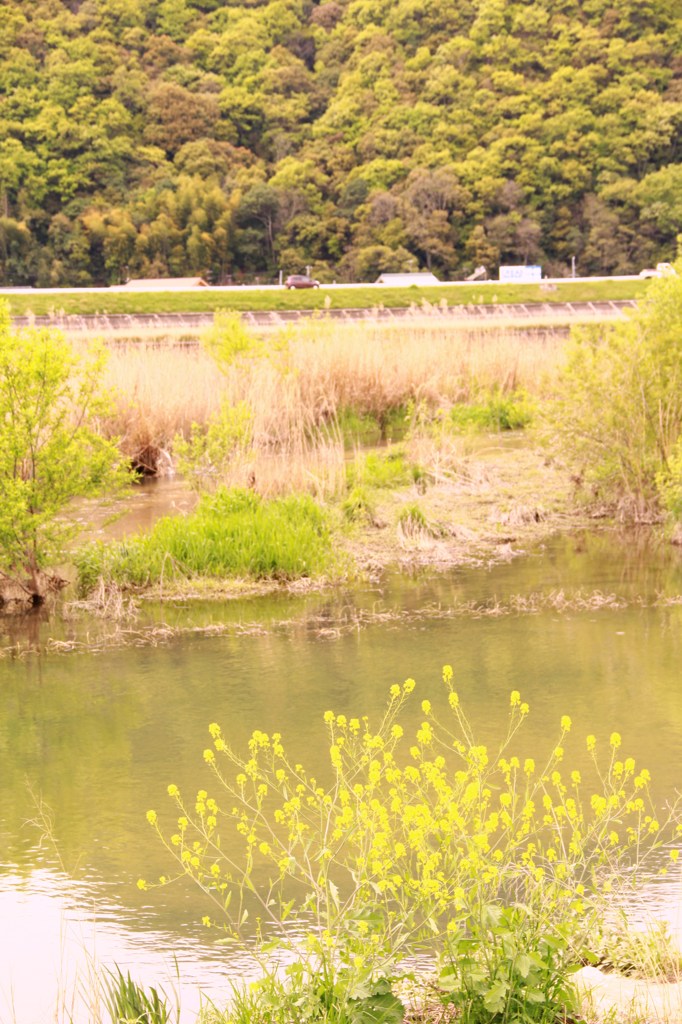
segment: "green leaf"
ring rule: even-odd
[[[403,1004],[394,994],[388,992],[384,994],[379,994],[351,1003],[351,1017],[354,1024],[401,1024],[405,1014],[405,1008]]]
[[[537,1004],[540,1004],[546,1002],[546,994],[542,991],[536,988],[526,988],[524,991],[524,995],[527,1001]]]
[[[484,995],[483,1000],[485,1006],[488,1011],[492,1013],[500,1013],[504,1008],[508,990],[508,984],[503,981],[499,981],[490,987]]]
[[[524,979],[528,977],[531,965],[530,957],[525,954],[521,954],[515,959],[514,965],[516,972]]]

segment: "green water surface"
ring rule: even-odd
[[[328,758],[328,740],[320,719],[327,708],[350,715],[379,714],[391,684],[412,676],[417,684],[412,722],[420,721],[419,703],[425,696],[444,709],[440,668],[451,663],[461,698],[484,742],[493,742],[505,725],[510,690],[519,689],[532,708],[522,745],[530,757],[550,748],[563,713],[573,716],[576,749],[582,750],[587,732],[605,740],[615,728],[623,735],[623,752],[650,768],[660,800],[672,798],[682,778],[682,603],[682,560],[678,551],[641,535],[580,535],[490,569],[458,571],[437,579],[395,578],[386,585],[291,598],[148,609],[147,620],[164,620],[172,628],[200,626],[205,632],[150,641],[143,633],[120,646],[4,658],[0,663],[0,875],[0,1021],[42,1022],[60,993],[75,988],[92,967],[118,964],[146,983],[161,984],[179,967],[184,1019],[193,1020],[201,988],[220,1002],[248,965],[201,926],[203,899],[184,883],[144,893],[135,884],[138,877],[155,878],[172,867],[144,817],[150,806],[171,823],[173,808],[165,790],[172,781],[193,797],[198,787],[212,785],[202,759],[210,722],[218,721],[234,746],[243,745],[254,728],[281,732],[293,757],[316,768]],[[35,642],[57,633],[62,640],[101,632],[101,624],[32,623]],[[663,898],[675,927],[680,881],[671,876]],[[54,843],[28,821],[40,816],[40,803],[52,822]],[[214,636],[204,627],[227,625],[229,632]]]

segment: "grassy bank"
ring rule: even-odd
[[[221,310],[246,311],[322,310],[326,308],[406,308],[426,302],[433,305],[445,303],[450,307],[470,304],[551,303],[637,299],[646,294],[649,281],[629,280],[566,281],[554,285],[498,283],[445,285],[432,287],[389,288],[372,286],[347,288],[325,288],[295,291],[288,291],[283,288],[263,290],[248,289],[175,291],[131,292],[103,290],[97,292],[69,291],[48,294],[7,292],[12,316],[62,314],[72,315],[212,312]]]
[[[353,578],[379,580],[386,571],[485,566],[511,558],[563,528],[576,528],[584,521],[572,511],[572,485],[560,468],[547,462],[542,452],[510,435],[508,445],[502,436],[452,436],[445,432],[439,437],[417,436],[404,443],[347,458],[339,445],[333,467],[338,485],[335,495],[259,499],[249,491],[230,489],[218,495],[217,509],[212,496],[203,497],[198,514],[178,515],[160,521],[143,533],[117,531],[125,540],[100,543],[75,553],[81,595],[89,599],[91,608],[113,617],[135,613],[124,594],[151,599],[222,599],[286,588],[318,588]],[[288,465],[299,489],[307,483],[302,464],[282,458],[276,480],[283,482]]]

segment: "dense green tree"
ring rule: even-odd
[[[574,256],[583,272],[635,271],[654,260],[670,258],[681,224],[682,96],[682,12],[667,0],[616,0],[582,3],[577,0],[447,0],[430,6],[411,0],[112,0],[0,0],[0,273],[4,283],[105,284],[125,272],[238,274],[272,271],[281,263],[314,264],[330,277],[376,270],[377,260],[358,252],[383,252],[388,263],[431,267],[440,275],[464,274],[483,262],[493,272],[499,262],[541,261],[546,270],[567,273]]]
[[[404,247],[391,248],[384,245],[372,245],[350,249],[339,262],[339,270],[341,278],[346,280],[367,281],[375,281],[382,272],[409,272],[417,270],[417,259]]]
[[[264,267],[274,266],[275,236],[280,208],[280,200],[276,189],[263,183],[256,183],[243,194],[236,212],[236,219],[239,226],[251,230],[250,238],[260,237],[260,265]]]

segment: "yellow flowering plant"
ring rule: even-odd
[[[575,1004],[569,973],[591,957],[590,939],[597,935],[617,892],[650,866],[660,871],[662,850],[680,834],[676,806],[662,819],[653,811],[648,772],[620,754],[621,737],[613,732],[604,760],[592,735],[579,768],[565,769],[564,759],[572,721],[563,715],[556,740],[544,758],[522,756],[513,749],[530,710],[517,691],[511,693],[505,736],[494,751],[478,742],[453,685],[452,669],[443,670],[449,714],[436,713],[429,699],[421,703],[422,720],[412,737],[401,720],[415,681],[392,686],[384,716],[374,730],[368,718],[325,713],[330,761],[314,776],[286,753],[281,735],[254,731],[245,756],[235,753],[214,723],[204,758],[213,774],[219,798],[202,789],[191,807],[174,785],[167,789],[179,812],[176,829],[167,836],[154,811],[147,816],[184,874],[190,876],[213,902],[215,913],[204,920],[212,926],[220,921],[232,939],[244,941],[265,966],[270,995],[281,981],[280,993],[306,993],[305,1019],[343,1019],[397,1021],[403,1014],[392,983],[413,969],[415,955],[426,956],[439,971],[443,998],[457,1005],[464,1021],[551,1021]]]

